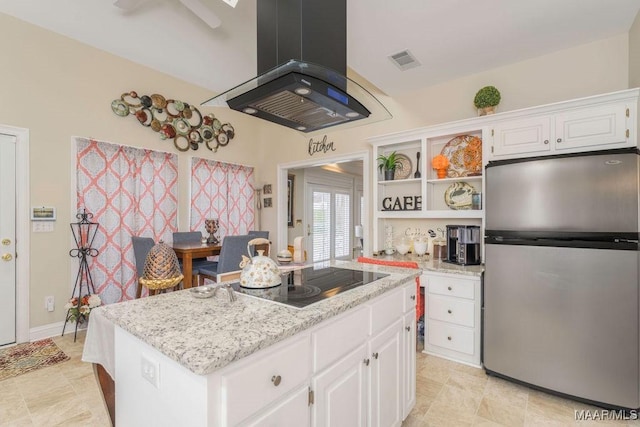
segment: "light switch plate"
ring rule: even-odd
[[[158,362],[143,354],[141,357],[141,373],[142,377],[150,383],[156,388],[159,388],[159,362]]]

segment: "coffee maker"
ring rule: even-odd
[[[447,262],[463,265],[476,265],[481,263],[480,255],[481,249],[481,235],[479,226],[467,225],[446,225],[447,245]]]

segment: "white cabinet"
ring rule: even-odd
[[[512,158],[595,150],[636,146],[636,141],[631,137],[635,129],[635,108],[638,101],[632,99],[578,108],[562,109],[551,114],[532,115],[495,122],[491,129],[490,150],[489,157],[495,159]]]
[[[340,358],[331,364],[315,363],[323,369],[315,373],[311,381],[314,398],[312,409],[312,426],[378,426],[383,427],[400,426],[415,404],[415,298],[416,286],[414,282],[383,295],[366,306],[369,317],[363,321],[360,310],[344,316],[314,333],[313,342],[323,343],[314,347],[318,353],[314,356],[317,361],[334,360],[336,355]],[[366,327],[368,333],[366,342],[352,338],[348,344],[343,339],[343,330],[348,336],[358,322]],[[326,336],[332,336],[333,340],[320,340]]]
[[[369,368],[368,349],[366,344],[362,344],[352,352],[317,375],[312,380],[312,387],[314,394],[314,402],[312,406],[312,425],[316,427],[328,426],[337,427],[366,427],[368,402],[368,374]]]
[[[480,277],[429,272],[421,275],[421,282],[425,284],[425,352],[480,367],[481,325],[481,298]]]
[[[413,309],[404,315],[403,330],[403,391],[402,395],[403,415],[403,419],[407,417],[415,405],[416,399],[416,341],[417,337],[416,324],[416,310]]]
[[[491,115],[478,117],[370,138],[368,142],[373,146],[373,159],[375,163],[379,155],[396,151],[407,156],[412,162],[411,174],[402,180],[385,181],[377,167],[373,167],[373,234],[370,247],[372,252],[383,250],[386,246],[384,230],[387,225],[400,224],[406,230],[406,219],[464,219],[475,225],[481,225],[483,220],[483,209],[462,209],[446,201],[445,195],[454,193],[463,194],[470,188],[479,193],[484,192],[484,179],[481,173],[470,176],[449,175],[445,178],[438,178],[430,163],[436,155],[443,153],[457,164],[457,168],[471,168],[467,150],[451,150],[457,139],[466,136],[482,139],[482,167],[490,160],[496,160],[638,146],[637,130],[638,124],[638,102],[640,90],[636,88],[622,91]],[[416,163],[420,163],[420,178],[415,178]]]
[[[370,399],[370,426],[377,427],[401,426],[403,418],[402,391],[403,387],[402,363],[403,359],[403,338],[402,334],[403,318],[398,318],[392,325],[370,340],[370,368],[371,376]]]
[[[549,116],[526,118],[498,123],[492,128],[492,136],[491,153],[493,158],[503,157],[518,156],[522,154],[536,154],[550,151],[551,147],[551,120]]]

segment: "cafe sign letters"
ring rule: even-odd
[[[382,211],[403,211],[422,210],[422,196],[397,196],[395,197],[386,197],[382,199]]]

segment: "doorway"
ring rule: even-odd
[[[28,168],[29,138],[28,130],[0,125],[0,346],[29,341],[29,237],[29,206]],[[23,254],[20,258],[17,254]]]
[[[304,212],[297,213],[295,226],[304,237],[304,244],[308,261],[317,261],[331,259],[352,259],[355,245],[360,249],[362,240],[368,246],[368,226],[359,226],[368,224],[368,211],[362,207],[368,206],[371,181],[369,151],[351,153],[343,156],[301,161],[278,165],[278,188],[287,188],[288,173],[304,170],[306,186],[296,178],[296,186],[305,188],[304,195]],[[286,248],[291,239],[288,225],[288,207],[287,192],[278,191],[277,212],[278,234],[277,238],[278,248]],[[357,165],[360,184],[356,185],[350,184],[348,189],[337,180],[333,181],[325,176],[320,179],[310,178],[315,171],[334,172],[344,165]]]
[[[16,339],[16,248],[15,244],[16,238],[15,209],[16,201],[16,136],[0,134],[0,256],[0,346],[15,343]]]

